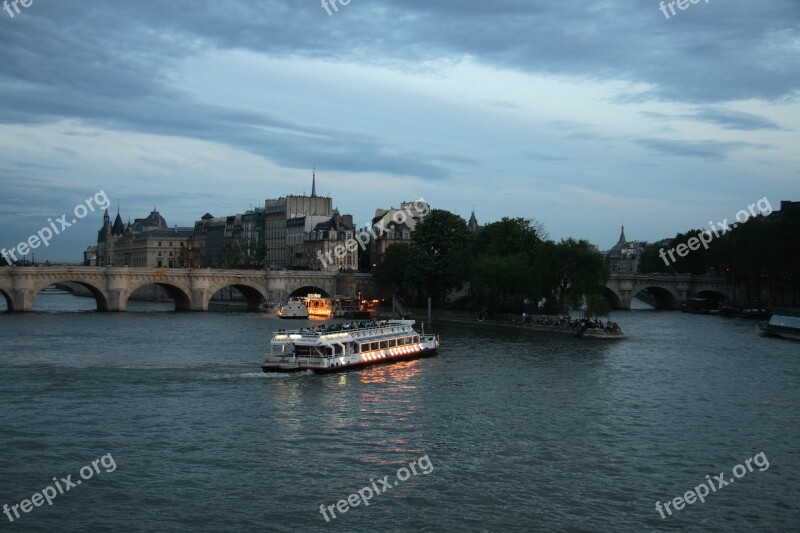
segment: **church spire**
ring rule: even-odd
[[[471,215],[468,223],[468,227],[473,233],[478,231],[479,227],[475,214],[475,209],[473,204],[473,207]]]
[[[316,166],[312,167],[312,186],[311,197],[316,197],[315,177],[315,167]]]
[[[625,237],[624,230],[624,225],[622,225],[621,230],[621,234],[618,242],[624,244],[627,242]]]

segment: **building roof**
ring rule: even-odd
[[[191,238],[194,232],[194,227],[176,227],[178,228],[166,229],[161,229],[143,232],[137,237],[144,238],[175,238],[182,239]]]
[[[126,227],[123,222],[119,213],[117,213],[111,232],[112,235],[124,235]]]
[[[150,227],[164,228],[165,229],[168,227],[166,221],[155,208],[145,219],[135,219],[132,227],[133,231],[142,231]]]

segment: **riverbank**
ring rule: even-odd
[[[432,314],[432,323],[443,322],[453,323],[477,327],[497,327],[531,331],[589,339],[610,340],[619,340],[627,338],[623,331],[612,332],[601,328],[576,328],[566,325],[545,325],[529,323],[522,323],[517,315],[503,314],[495,314],[496,318],[479,320],[474,317],[474,312],[468,312],[445,310],[434,310]],[[408,318],[416,319],[417,323],[428,322],[426,314],[412,312]],[[376,319],[386,319],[391,318],[390,310],[386,309],[376,314]]]

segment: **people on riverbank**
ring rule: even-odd
[[[616,322],[599,320],[595,320],[590,318],[574,319],[572,317],[564,315],[527,315],[523,313],[523,324],[530,324],[534,325],[562,327],[579,330],[580,329],[587,329],[591,328],[602,329],[609,332],[618,332],[622,330]]]

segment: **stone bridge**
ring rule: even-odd
[[[694,297],[708,297],[712,299],[725,299],[731,302],[735,301],[734,288],[727,277],[700,276],[688,275],[612,273],[606,285],[605,294],[614,309],[630,309],[631,302],[641,291],[646,290],[652,298],[652,303],[659,309],[677,309],[682,302]]]
[[[295,293],[299,295],[311,292],[327,295],[355,295],[359,292],[366,293],[371,292],[371,278],[370,274],[308,271],[221,270],[203,269],[162,269],[115,267],[0,267],[0,293],[5,298],[8,310],[14,312],[28,312],[32,310],[34,300],[40,291],[53,284],[71,282],[83,286],[95,297],[98,311],[125,312],[128,300],[135,290],[148,285],[157,285],[162,287],[174,298],[176,310],[195,311],[207,311],[209,302],[214,294],[223,288],[234,287],[244,295],[249,310],[256,310],[262,301],[280,301]]]

